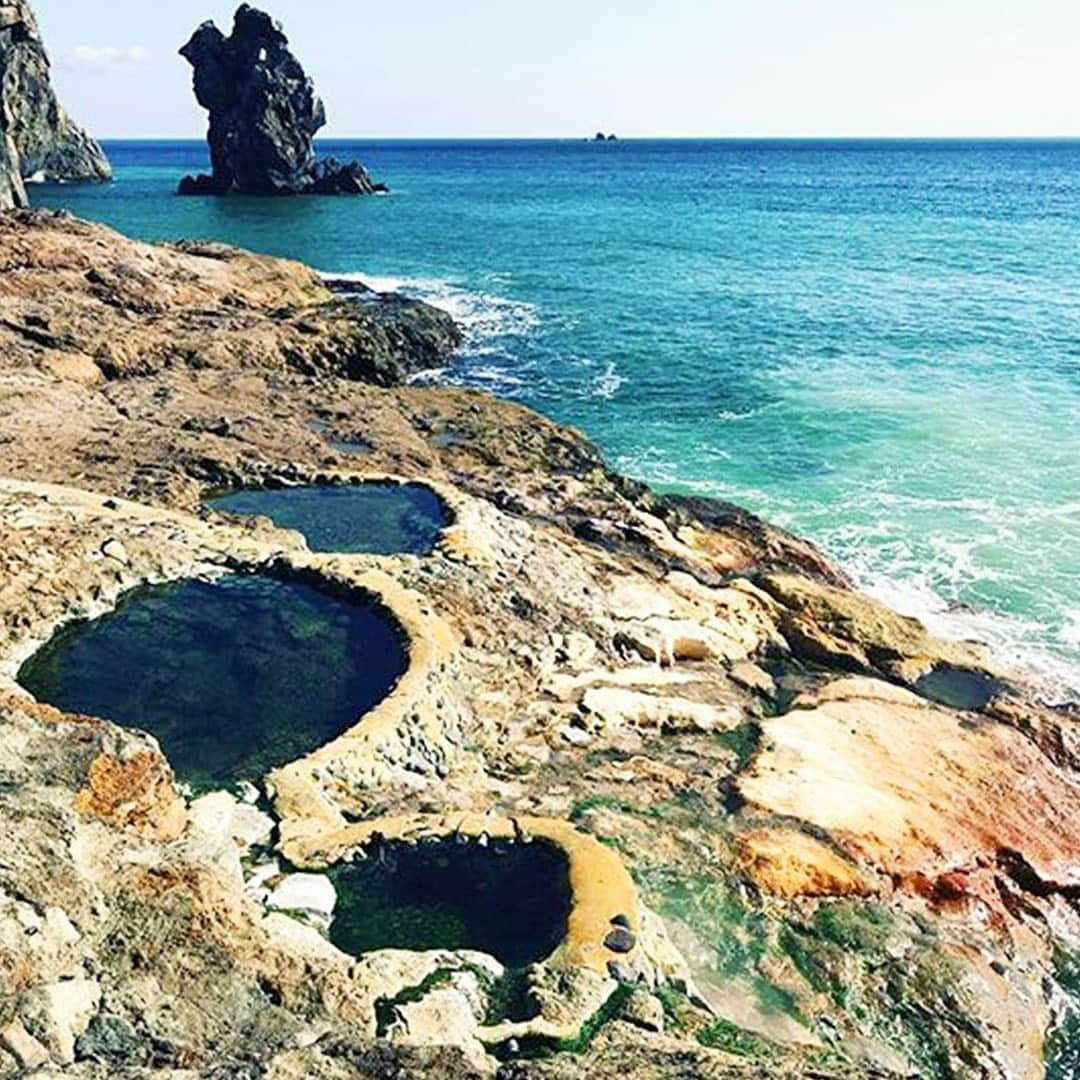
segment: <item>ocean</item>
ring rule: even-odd
[[[447,369],[427,374],[520,400],[587,432],[620,470],[665,489],[711,494],[737,502],[821,545],[869,592],[947,635],[979,638],[1032,671],[1051,700],[1080,695],[1080,141],[628,141],[600,144],[570,141],[322,142],[321,152],[361,159],[393,192],[382,199],[183,199],[172,194],[181,174],[206,168],[205,146],[194,142],[106,143],[118,179],[110,186],[31,187],[35,205],[64,208],[145,239],[203,238],[230,242],[409,292],[447,308],[467,326],[469,344]]]

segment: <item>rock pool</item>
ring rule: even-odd
[[[389,615],[377,605],[339,601],[307,584],[253,575],[230,575],[212,583],[192,580],[133,591],[109,615],[65,626],[21,668],[17,681],[38,698],[69,712],[95,715],[150,732],[157,738],[179,778],[200,790],[260,778],[269,770],[305,755],[340,734],[389,693],[407,666],[406,640]]]
[[[338,894],[338,909],[329,935],[335,945],[354,956],[385,947],[421,951],[435,949],[471,949],[488,953],[510,968],[519,968],[546,958],[566,935],[571,896],[566,856],[554,846],[538,841],[527,843],[492,841],[487,844],[457,839],[385,844],[371,851],[366,859],[334,868],[330,873]]]
[[[995,696],[1005,688],[1003,683],[983,673],[939,666],[918,678],[913,688],[923,696],[937,703],[951,708],[976,711],[985,708]]]
[[[311,550],[323,552],[390,554],[404,553],[425,554],[432,552],[440,531],[449,523],[446,510],[437,495],[425,485],[374,482],[347,486],[311,486],[233,492],[206,501],[214,509],[240,514],[255,514],[270,517],[278,526],[303,532]]]

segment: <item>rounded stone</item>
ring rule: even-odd
[[[613,952],[624,954],[633,951],[637,944],[635,935],[630,931],[622,927],[616,927],[609,932],[604,940],[605,947]]]

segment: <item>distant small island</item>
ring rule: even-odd
[[[598,131],[591,141],[598,142],[609,142],[618,141],[618,137],[615,133],[606,134],[601,131]]]

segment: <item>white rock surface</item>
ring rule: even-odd
[[[582,700],[584,711],[602,728],[616,730],[624,726],[650,728],[671,733],[696,731],[707,732],[730,729],[739,725],[744,717],[741,710],[737,705],[714,705],[695,701],[680,697],[663,697],[617,687],[596,687],[586,691]]]
[[[54,1059],[62,1064],[71,1064],[75,1061],[74,1049],[76,1040],[87,1028],[101,1002],[101,990],[97,981],[86,979],[73,979],[40,987],[27,995],[21,1009],[23,1021],[31,1035],[44,1044]]]
[[[302,912],[321,924],[329,927],[337,901],[334,885],[326,875],[298,873],[286,876],[271,892],[266,903],[271,910]]]
[[[230,792],[218,791],[200,797],[192,802],[189,809],[188,841],[197,846],[206,857],[217,864],[230,877],[242,879],[241,855],[252,847],[269,843],[274,827],[274,819],[248,803],[239,801]]]
[[[8,1050],[26,1071],[32,1071],[48,1063],[50,1059],[47,1049],[26,1030],[25,1026],[16,1019],[0,1030],[0,1044]]]

